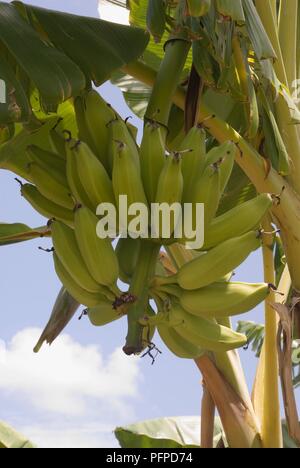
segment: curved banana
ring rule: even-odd
[[[237,148],[234,142],[228,141],[208,151],[206,162],[207,166],[211,165],[218,164],[220,168],[220,191],[221,195],[222,195],[227,185],[233,169],[235,158],[237,152]]]
[[[128,215],[125,211],[122,205],[122,196],[127,196],[127,206],[129,207],[136,203],[140,203],[147,207],[148,205],[139,169],[136,164],[130,148],[126,143],[120,142],[113,142],[115,150],[112,177],[113,187],[119,215],[119,224],[122,232],[127,232],[129,223],[134,216]]]
[[[87,315],[90,321],[93,325],[97,327],[101,327],[113,322],[125,316],[121,308],[115,309],[113,308],[112,303],[107,300],[104,300],[97,305],[97,306],[87,309]]]
[[[155,202],[158,181],[165,161],[165,148],[164,139],[161,126],[157,123],[149,121],[145,125],[140,150],[141,173],[145,191],[149,204]]]
[[[80,252],[86,266],[90,274],[96,282],[104,286],[113,287],[116,283],[118,278],[119,272],[118,260],[109,238],[101,239],[97,234],[97,229],[98,219],[87,207],[80,207],[76,209],[74,217],[75,227],[75,235]]]
[[[193,17],[200,17],[205,15],[209,12],[211,5],[211,0],[187,0],[189,15]]]
[[[80,141],[84,141],[91,149],[97,157],[99,159],[98,151],[87,124],[85,116],[86,110],[85,100],[84,96],[77,96],[74,100],[74,106],[76,119],[78,130],[78,137]]]
[[[190,201],[192,204],[192,208],[189,214],[192,218],[190,222],[194,230],[199,229],[195,222],[197,221],[196,214],[196,204],[204,204],[204,228],[206,230],[217,212],[221,196],[220,185],[220,169],[218,164],[207,166],[200,178],[198,178],[193,188],[192,196]],[[186,212],[184,216],[187,216]]]
[[[157,325],[158,332],[163,342],[170,351],[176,356],[180,358],[187,359],[195,359],[201,356],[203,352],[199,346],[194,346],[191,342],[186,340],[180,336],[176,330],[164,324]]]
[[[74,225],[74,215],[73,211],[56,204],[49,200],[41,194],[35,186],[30,184],[23,184],[21,188],[21,193],[24,198],[31,204],[33,208],[43,216],[49,219],[54,218],[65,223],[67,225],[72,228]]]
[[[95,148],[97,156],[107,170],[109,169],[108,156],[108,151],[110,139],[108,125],[116,116],[114,111],[95,90],[89,90],[84,97],[85,103],[85,119],[88,130],[93,142],[92,151]]]
[[[61,182],[60,177],[57,177],[56,171],[52,171],[46,170],[41,167],[33,162],[29,164],[29,170],[31,178],[41,194],[53,202],[68,209],[72,210],[74,207],[74,203],[71,196],[69,187],[66,179],[63,185]]]
[[[68,184],[70,188],[72,194],[76,201],[81,203],[86,206],[90,209],[95,212],[98,207],[90,199],[85,188],[82,183],[77,169],[77,166],[73,149],[77,144],[76,140],[71,140],[66,143],[66,151],[67,155],[66,164],[66,173]]]
[[[233,237],[238,237],[251,230],[258,228],[262,219],[271,207],[273,203],[272,197],[268,194],[259,194],[257,197],[238,206],[220,216],[215,218],[208,227],[205,233],[205,243],[201,250],[208,250],[225,241]]]
[[[190,130],[184,139],[180,146],[180,150],[182,153],[182,172],[184,181],[183,202],[187,203],[191,202],[193,194],[193,188],[196,182],[202,175],[206,162],[206,131],[197,125]]]
[[[49,132],[49,137],[51,145],[53,151],[60,159],[64,160],[66,159],[65,138],[60,134],[58,132],[55,128],[51,128]]]
[[[138,170],[140,171],[140,159],[138,147],[132,135],[130,130],[125,123],[121,118],[117,117],[112,120],[108,123],[109,137],[109,143],[108,154],[109,166],[112,171],[115,158],[118,151],[118,144],[120,145],[121,142],[127,146],[132,159],[136,165]]]
[[[31,145],[27,147],[26,152],[28,159],[33,162],[38,164],[42,168],[46,171],[50,170],[48,171],[55,173],[55,177],[62,185],[66,185],[66,164],[64,160],[57,156],[57,154],[51,152],[43,149],[35,145]]]
[[[93,293],[86,290],[79,285],[68,272],[64,267],[62,263],[55,252],[54,252],[53,256],[55,269],[57,275],[64,286],[74,299],[80,303],[88,307],[94,307],[105,300],[105,297],[100,293]]]
[[[169,312],[170,320],[170,324],[174,323],[173,327],[182,338],[196,346],[198,346],[205,350],[218,352],[219,351],[227,351],[241,347],[247,343],[247,339],[245,335],[235,332],[229,328],[223,326],[212,320],[208,320],[188,314],[181,306],[176,304],[172,306]]]
[[[102,163],[101,163],[90,149],[86,143],[79,141],[71,150],[74,154],[75,163],[78,175],[82,185],[84,188],[88,198],[96,207],[101,203],[110,203],[115,205],[115,202],[112,183]]]
[[[171,153],[166,159],[158,181],[155,203],[160,205],[165,203],[170,208],[175,204],[180,205],[182,200],[184,181],[183,183],[182,166],[182,159],[180,153]],[[152,221],[152,231],[160,238],[169,238],[173,233],[180,219],[181,213],[174,212],[169,228],[169,233],[162,232],[162,214],[154,219]]]
[[[101,291],[101,287],[93,278],[86,267],[85,262],[80,252],[74,231],[69,227],[58,221],[54,220],[51,224],[52,239],[55,251],[59,259],[72,278],[84,289],[90,292],[97,293]]]
[[[267,298],[270,292],[270,286],[264,283],[252,284],[248,283],[228,282],[218,282],[194,291],[182,291],[180,298],[180,303],[185,310],[194,315],[209,318],[219,317],[218,318],[233,316],[245,313],[251,310]]]
[[[118,259],[119,267],[119,276],[122,281],[128,284],[130,284],[135,271],[139,255],[139,251],[141,243],[139,239],[133,239],[129,237],[127,238],[119,238],[116,248],[116,254]]]
[[[254,231],[250,231],[242,236],[230,239],[220,244],[216,247],[181,267],[177,274],[172,277],[164,278],[160,278],[156,280],[158,284],[167,284],[178,283],[182,289],[191,290],[199,289],[215,282],[221,277],[234,270],[254,251],[258,249],[261,245],[261,236],[260,232]]]

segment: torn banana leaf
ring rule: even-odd
[[[216,6],[217,10],[221,15],[225,17],[229,17],[233,20],[240,24],[242,24],[245,22],[245,18],[242,4],[242,0],[216,0]]]

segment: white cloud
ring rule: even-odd
[[[37,356],[32,351],[32,347],[40,334],[40,329],[25,329],[14,336],[9,344],[0,341],[0,391],[23,400],[36,410],[68,417],[80,417],[94,414],[94,407],[100,413],[110,418],[112,414],[116,414],[120,417],[132,416],[132,409],[128,400],[138,396],[139,372],[138,359],[128,359],[119,348],[104,360],[97,346],[82,346],[67,335],[61,335],[51,348],[45,346]]]
[[[109,21],[120,24],[127,25],[129,24],[129,10],[126,9],[126,0],[121,0],[120,3],[121,5],[113,4],[106,0],[98,0],[99,5],[98,8],[100,18]]]

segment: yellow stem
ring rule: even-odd
[[[271,291],[265,303],[265,330],[264,371],[263,370],[264,377],[262,427],[262,440],[264,448],[283,448],[280,408],[279,387],[279,367],[277,349],[277,341],[278,323],[275,311],[270,304],[276,302],[276,297],[275,292]],[[274,240],[272,235],[264,234],[263,239],[264,278],[266,283],[275,284],[275,276],[273,250],[273,244]],[[266,219],[263,224],[263,228],[265,232],[272,232],[272,225],[269,219]]]

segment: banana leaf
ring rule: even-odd
[[[30,95],[32,89],[37,88],[42,108],[46,113],[50,111],[56,112],[57,106],[71,97],[78,95],[92,80],[99,85],[111,77],[111,73],[141,56],[149,41],[149,34],[142,29],[114,24],[102,20],[53,11],[28,5],[18,1],[12,3],[0,2],[0,78],[2,86],[0,109],[0,123],[1,127],[12,122],[28,122],[31,114]],[[7,140],[9,135],[1,130],[1,141]]]
[[[27,449],[31,448],[31,449],[36,447],[28,440],[4,422],[0,421],[0,448],[18,449],[23,448],[21,449],[27,448]]]
[[[49,231],[46,226],[42,227],[35,228],[31,228],[24,224],[20,223],[11,223],[13,224],[5,223],[0,223],[0,246],[4,246],[18,243],[42,237],[49,236]]]
[[[190,447],[199,448],[200,428],[200,417],[171,417],[145,421],[125,427],[120,427],[115,430],[115,435],[119,443],[122,448],[192,448]],[[225,436],[220,423],[219,419],[216,419],[214,437],[215,447],[219,443],[221,439],[225,440]]]

